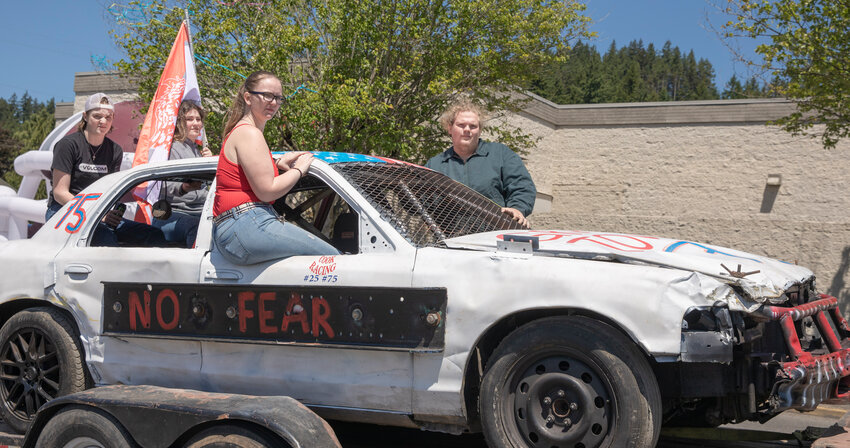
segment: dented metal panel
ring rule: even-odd
[[[539,256],[558,256],[574,258],[647,264],[696,272],[717,278],[727,283],[739,286],[751,300],[758,302],[768,302],[784,301],[783,294],[786,289],[811,277],[813,273],[805,268],[765,257],[735,250],[706,244],[657,237],[612,233],[556,230],[550,231],[527,230],[523,231],[509,231],[510,235],[538,236],[540,248],[534,253]],[[497,241],[504,239],[505,232],[496,231],[453,238],[446,241],[448,247],[488,250],[495,250]],[[744,271],[753,273],[742,278],[734,275],[722,265],[730,266],[741,265]]]

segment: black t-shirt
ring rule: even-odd
[[[123,156],[122,147],[106,137],[100,147],[92,147],[85,138],[84,133],[76,132],[62,138],[54,147],[51,170],[58,170],[70,174],[69,192],[75,195],[103,176],[120,170]],[[54,202],[51,191],[50,196],[50,202]]]

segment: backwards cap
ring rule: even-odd
[[[85,112],[89,112],[89,111],[94,109],[101,108],[110,110],[114,110],[112,102],[106,94],[102,93],[95,93],[88,98],[85,104]]]

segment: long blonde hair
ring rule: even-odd
[[[237,92],[232,105],[227,113],[224,127],[222,137],[225,138],[235,126],[239,120],[243,118],[249,111],[244,99],[244,94],[249,91],[256,89],[259,82],[266,78],[270,77],[278,79],[274,73],[262,70],[256,71],[250,74],[239,88]]]

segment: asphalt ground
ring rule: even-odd
[[[788,411],[763,424],[751,422],[723,426],[715,429],[695,428],[663,428],[661,438],[656,448],[686,448],[690,447],[721,448],[768,448],[791,447],[832,448],[850,448],[850,404],[844,405],[822,405],[812,412]],[[344,448],[488,448],[481,434],[454,435],[410,429],[330,421]],[[19,447],[23,440],[22,436],[15,434],[0,421],[0,448]]]
[[[787,411],[765,423],[751,422],[727,425],[717,428],[662,428],[662,435],[656,448],[685,448],[689,447],[724,448],[764,448],[785,447],[850,448],[850,434],[846,428],[837,424],[844,418],[850,426],[850,403],[846,405],[822,405],[812,412]],[[465,434],[458,436],[417,430],[331,421],[331,424],[344,448],[488,448],[481,434]],[[849,438],[846,443],[840,439],[842,435]],[[834,438],[837,443],[827,443],[829,438]],[[826,432],[832,427],[833,433]]]

